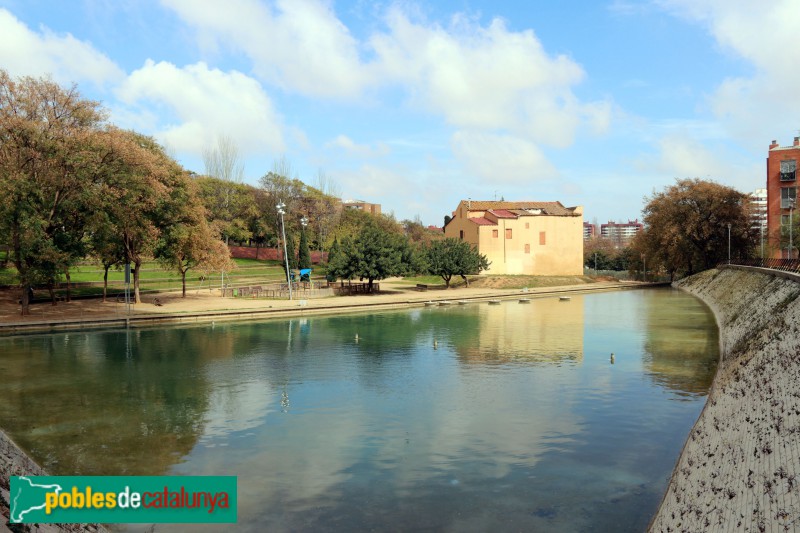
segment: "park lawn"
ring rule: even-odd
[[[278,261],[259,261],[251,259],[234,259],[237,268],[225,276],[225,284],[260,283],[278,283],[285,279],[285,272]],[[156,290],[161,291],[181,289],[181,276],[177,271],[166,270],[157,261],[144,262],[140,271],[140,290],[145,291]],[[72,288],[72,294],[102,294],[103,269],[100,265],[84,263],[70,269],[71,283],[97,283],[96,287]],[[203,280],[199,279],[205,274],[200,269],[190,269],[187,273],[187,290],[217,287],[221,285],[220,272],[209,272]],[[124,290],[124,270],[120,268],[111,268],[108,273],[109,295]],[[0,284],[13,286],[18,283],[16,271],[12,264],[8,268],[0,269]],[[324,269],[315,265],[313,274],[324,273]]]

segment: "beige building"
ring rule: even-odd
[[[491,264],[486,272],[490,274],[583,275],[583,229],[582,206],[565,208],[560,202],[531,202],[475,201],[467,200],[461,202],[444,229],[445,236],[461,239],[477,246],[479,252],[487,256]]]
[[[362,200],[350,199],[346,200],[343,200],[342,203],[343,208],[348,209],[354,209],[367,212],[371,214],[376,216],[381,214],[381,204],[377,204],[366,202]]]

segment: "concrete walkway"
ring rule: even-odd
[[[84,300],[62,303],[45,316],[34,314],[26,317],[4,315],[0,320],[0,336],[32,332],[127,327],[143,327],[161,324],[273,318],[391,309],[420,306],[430,301],[457,300],[475,301],[527,297],[542,297],[575,293],[585,293],[636,288],[658,285],[633,282],[603,282],[564,286],[527,289],[504,289],[462,288],[421,292],[406,284],[383,282],[381,293],[370,295],[346,296],[304,300],[274,300],[246,298],[221,298],[218,293],[192,294],[182,299],[179,294],[158,295],[161,306],[153,305],[152,298],[132,307],[129,315],[124,304]],[[50,304],[36,304],[47,308]]]

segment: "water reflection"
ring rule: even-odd
[[[716,359],[715,338],[707,332],[707,311],[689,296],[671,291],[637,291],[574,297],[569,303],[547,298],[523,306],[512,300],[497,306],[478,304],[401,312],[125,332],[109,332],[0,339],[0,372],[9,377],[0,388],[0,425],[56,474],[220,474],[240,476],[239,529],[455,529],[641,530],[657,502],[682,441],[702,405],[702,395]],[[611,350],[619,356],[615,365],[608,363]]]
[[[719,339],[715,321],[712,315],[703,303],[695,299],[687,299],[677,291],[668,290],[649,295],[649,298],[658,298],[646,307],[646,335],[643,362],[648,375],[658,384],[667,387],[681,395],[705,395],[711,384],[716,372],[718,359],[712,356],[718,352]]]
[[[566,302],[555,298],[535,299],[528,304],[520,304],[512,299],[499,306],[479,306],[475,324],[470,331],[461,336],[457,350],[465,362],[508,362],[517,361],[521,363],[542,362],[546,363],[567,362],[581,362],[583,355],[584,314],[584,297],[579,295]]]

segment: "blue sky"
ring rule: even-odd
[[[790,145],[800,126],[800,45],[800,6],[796,0],[692,0],[529,2],[448,1],[435,3],[302,0],[78,0],[72,1],[0,0],[0,66],[14,75],[52,76],[58,83],[76,83],[85,96],[102,101],[115,124],[155,136],[186,168],[203,173],[202,151],[223,135],[235,141],[244,160],[246,181],[254,184],[283,156],[301,180],[315,186],[320,171],[337,183],[344,197],[376,202],[401,220],[419,215],[426,224],[440,224],[462,198],[559,201],[566,205],[583,205],[587,222],[639,218],[644,197],[683,177],[709,178],[746,192],[764,186],[766,149],[772,139]]]

